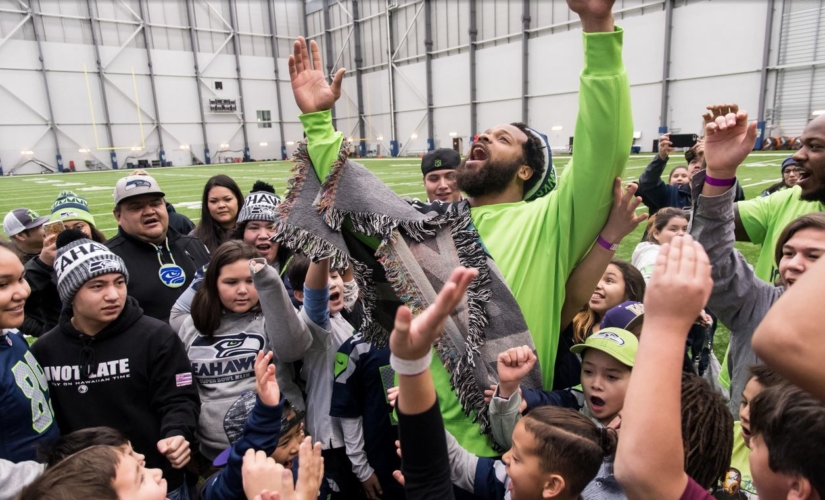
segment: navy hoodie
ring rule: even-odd
[[[182,471],[172,468],[170,463],[157,449],[158,440],[180,435],[193,444],[200,408],[199,395],[192,376],[190,363],[181,342],[168,324],[145,315],[135,299],[128,296],[124,309],[116,319],[93,337],[86,336],[74,328],[70,320],[72,313],[70,308],[65,309],[58,326],[42,336],[32,347],[32,351],[43,369],[50,388],[54,411],[61,429],[65,433],[96,426],[110,426],[125,434],[136,451],[145,455],[147,468],[162,468],[171,492],[183,483]],[[88,373],[84,373],[83,366],[89,366]]]

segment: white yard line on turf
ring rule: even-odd
[[[778,178],[776,179],[771,179],[741,186],[742,188],[746,188],[760,185],[764,184],[775,183],[782,179]]]

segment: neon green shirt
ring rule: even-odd
[[[786,226],[799,216],[825,210],[825,205],[818,202],[804,201],[800,199],[801,187],[796,186],[775,193],[769,196],[739,202],[737,205],[742,224],[751,241],[762,246],[755,269],[756,276],[764,281],[771,283],[775,282],[778,276],[778,271],[775,261],[775,246],[780,235]]]
[[[561,176],[556,190],[535,201],[482,206],[470,209],[474,224],[482,240],[517,300],[533,338],[541,365],[545,387],[552,387],[554,366],[560,331],[560,314],[565,297],[565,283],[574,266],[586,255],[603,227],[612,204],[613,178],[622,176],[629,154],[633,129],[628,79],[621,57],[623,31],[617,27],[613,33],[583,33],[585,64],[580,77],[579,112],[574,133],[576,146],[573,158]],[[333,131],[329,111],[300,115],[308,140],[308,151],[320,179],[326,179],[337,156],[343,135]],[[473,435],[486,441],[487,437],[478,435],[478,427],[464,416],[456,397],[445,396],[452,393],[446,371],[437,369],[433,363],[433,374],[446,427],[464,447],[480,456],[495,456],[494,452],[478,454],[463,436]],[[449,424],[447,416],[460,414],[461,425],[469,426],[461,430]]]

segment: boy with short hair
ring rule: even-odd
[[[778,375],[765,365],[752,365],[749,369],[751,376],[743,391],[741,403],[739,409],[739,420],[734,422],[733,433],[734,437],[730,468],[722,484],[714,493],[714,497],[718,500],[738,499],[751,500],[758,500],[758,494],[754,486],[749,462],[751,433],[750,418],[750,405],[757,395],[767,388],[786,383],[785,379]]]
[[[102,244],[90,240],[77,230],[66,230],[58,238],[58,252],[54,263],[58,289],[65,308],[58,325],[38,340],[31,349],[44,370],[58,423],[64,433],[95,426],[113,426],[129,437],[135,448],[145,453],[147,466],[162,469],[170,487],[170,499],[188,498],[182,469],[190,459],[189,443],[193,441],[200,408],[198,392],[192,381],[191,366],[180,340],[167,323],[146,316],[136,300],[127,296],[128,271],[123,260]]]

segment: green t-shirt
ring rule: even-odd
[[[757,500],[758,496],[752,478],[749,461],[750,450],[745,444],[741,432],[741,425],[739,421],[736,421],[733,428],[734,436],[731,464],[730,468],[721,486],[714,493],[714,497],[718,500]]]
[[[576,147],[574,155],[561,177],[556,190],[536,201],[491,205],[473,208],[471,212],[474,224],[483,242],[518,302],[535,344],[545,387],[552,387],[554,367],[560,331],[560,315],[565,296],[565,283],[574,266],[586,255],[605,223],[612,204],[612,181],[623,174],[629,154],[633,129],[629,85],[622,59],[623,30],[617,27],[613,33],[584,33],[584,67],[580,77],[579,112],[574,133]],[[489,453],[475,453],[480,456],[495,456],[487,437],[479,434],[478,427],[470,417],[463,417],[463,411],[450,386],[448,374],[439,363],[440,371],[433,362],[433,375],[446,427],[467,450],[487,448]],[[308,151],[320,180],[327,177],[338,154],[343,135],[333,130],[330,112],[324,112],[300,115],[308,140]]]
[[[757,277],[769,283],[775,283],[779,275],[775,260],[775,248],[780,235],[786,226],[799,216],[825,210],[825,204],[800,200],[801,188],[797,186],[792,188],[779,191],[767,196],[739,202],[737,204],[739,214],[742,224],[752,243],[762,246],[755,269],[755,273]],[[727,389],[731,388],[727,364],[728,358],[728,352],[726,352],[719,378],[720,384]]]
[[[756,276],[766,282],[774,283],[778,276],[778,271],[775,261],[775,246],[780,235],[786,226],[799,216],[825,210],[825,205],[818,202],[804,201],[800,199],[801,187],[796,186],[775,193],[769,196],[739,202],[737,206],[742,224],[752,243],[762,246],[755,269]]]

